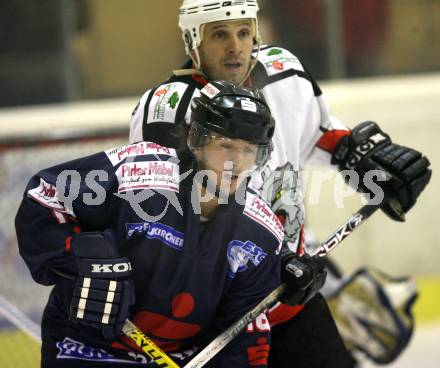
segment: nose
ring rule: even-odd
[[[239,39],[237,35],[232,35],[229,40],[228,48],[227,50],[229,54],[239,54],[241,51],[241,44]]]
[[[252,165],[249,161],[249,159],[245,153],[239,152],[237,151],[234,156],[231,160],[233,168],[232,169],[234,175],[240,175],[241,173],[250,169]]]

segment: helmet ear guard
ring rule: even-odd
[[[187,52],[188,54],[188,50],[192,50],[194,46],[193,37],[192,39],[191,32],[187,29],[182,33],[182,37],[187,48]]]

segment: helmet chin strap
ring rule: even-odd
[[[251,58],[251,59],[248,71],[242,80],[239,84],[240,86],[244,84],[248,79],[249,78],[252,71],[256,65],[258,61],[258,57],[260,52],[261,43],[259,39],[257,42],[257,52],[255,58],[252,58],[252,55]]]
[[[200,55],[199,52],[198,47],[195,47],[190,54],[193,64],[196,70],[200,71],[199,72],[204,74],[202,70],[201,63]]]

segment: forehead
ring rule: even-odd
[[[243,27],[243,26],[252,27],[252,20],[250,19],[241,19],[237,20],[233,20],[219,21],[207,23],[204,26],[204,32],[207,32],[212,31],[218,29],[225,29],[232,30]]]
[[[227,143],[229,145],[236,147],[242,147],[255,146],[255,144],[249,142],[238,138],[230,138],[215,132],[216,133],[210,133],[211,138],[210,143],[210,144],[215,145],[223,143]]]

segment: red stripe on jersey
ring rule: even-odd
[[[267,366],[267,361],[269,354],[270,349],[270,345],[268,344],[260,344],[262,345],[252,346],[247,348],[248,359],[249,361],[250,366],[257,366],[262,365]]]
[[[329,131],[326,131],[319,140],[316,145],[318,147],[330,153],[333,153],[335,149],[337,144],[341,138],[345,136],[350,135],[351,131],[347,130],[333,130]]]
[[[65,249],[67,253],[69,253],[71,248],[71,244],[72,236],[70,236],[66,238],[65,243]]]
[[[290,306],[279,302],[273,307],[269,310],[267,314],[269,321],[271,327],[289,320],[298,314],[304,307],[304,305],[294,306]]]
[[[301,256],[304,254],[305,250],[305,240],[304,225],[302,225],[300,233],[300,237],[298,242],[297,253],[300,257]]]
[[[192,79],[194,80],[201,85],[204,86],[207,84],[208,84],[208,80],[204,78],[204,77],[199,74],[192,74]]]

